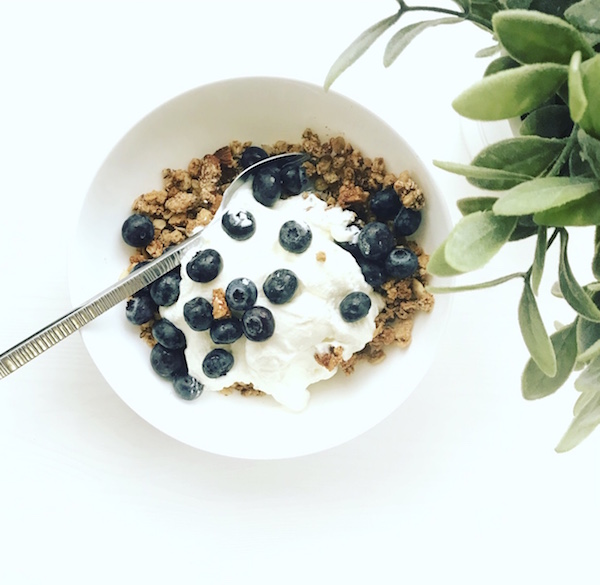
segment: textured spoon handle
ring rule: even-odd
[[[0,355],[0,378],[4,378],[42,353],[82,327],[120,302],[126,299],[179,265],[185,252],[195,244],[201,231],[165,253],[159,258],[148,263],[70,312]]]
[[[148,263],[77,308],[0,355],[0,379],[7,376],[109,309],[153,282],[171,270],[180,265],[182,256],[195,244],[203,231],[199,231],[180,244],[172,248],[156,259]],[[282,163],[286,162],[300,164],[309,158],[305,153],[285,153],[264,159],[244,169],[225,191],[221,204],[212,221],[219,222],[223,213],[235,192],[258,167],[276,162]]]

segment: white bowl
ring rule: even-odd
[[[135,196],[161,186],[162,168],[186,168],[190,159],[211,152],[235,139],[262,144],[279,140],[298,141],[307,126],[324,138],[341,134],[366,156],[383,156],[391,172],[409,171],[426,192],[427,208],[416,238],[431,253],[450,230],[451,222],[447,207],[422,162],[405,141],[381,119],[350,99],[307,83],[278,78],[239,78],[203,86],[178,96],[153,111],[132,128],[113,149],[95,177],[84,202],[70,258],[69,281],[72,303],[78,305],[115,281],[126,267],[131,249],[121,241],[120,228]],[[387,360],[375,366],[361,363],[351,377],[341,373],[313,388],[309,407],[301,413],[289,412],[269,398],[205,393],[192,403],[177,398],[170,385],[151,371],[148,346],[139,339],[138,330],[125,319],[123,303],[81,329],[82,340],[105,379],[126,404],[154,427],[186,444],[213,453],[249,459],[279,459],[317,452],[343,443],[367,431],[394,411],[420,382],[435,357],[451,301],[445,296],[438,296],[433,313],[418,315],[410,348],[389,350]]]

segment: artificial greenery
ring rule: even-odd
[[[484,121],[520,119],[519,135],[488,146],[468,164],[434,161],[435,166],[463,176],[472,184],[490,194],[458,200],[462,218],[431,257],[428,271],[439,276],[455,276],[481,268],[506,244],[526,238],[536,238],[534,257],[529,268],[480,284],[436,288],[438,292],[473,290],[499,285],[510,280],[523,279],[523,289],[518,308],[518,320],[530,356],[522,375],[522,394],[527,399],[539,399],[558,391],[576,370],[575,389],[580,393],[574,405],[572,422],[555,449],[562,453],[581,443],[600,423],[600,0],[453,0],[459,9],[407,5],[403,0],[397,0],[397,12],[367,29],[340,56],[330,69],[325,82],[326,89],[387,30],[394,28],[406,13],[428,12],[437,16],[399,28],[390,38],[384,51],[384,65],[389,66],[418,34],[432,27],[466,21],[489,31],[494,45],[481,50],[477,56],[493,58],[481,79],[453,100],[453,108],[463,117]],[[548,249],[558,245],[558,281],[552,291],[573,308],[574,320],[548,335],[536,301]],[[581,284],[573,274],[568,258],[569,229],[596,226],[591,270],[595,281]]]

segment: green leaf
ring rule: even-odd
[[[563,17],[565,10],[578,0],[532,0],[530,7],[531,10],[535,10],[556,16]]]
[[[501,140],[484,148],[476,156],[470,164],[477,167],[507,171],[515,174],[518,178],[507,178],[503,179],[479,177],[467,177],[470,183],[482,189],[491,190],[506,190],[524,182],[521,177],[527,176],[531,178],[539,176],[558,158],[562,151],[565,143],[561,140],[534,136],[525,136]]]
[[[595,251],[594,256],[592,262],[592,273],[596,279],[600,280],[600,243],[595,244]],[[600,229],[597,226],[596,230]]]
[[[532,0],[505,0],[503,2],[507,9],[527,9],[530,7]]]
[[[573,128],[573,122],[570,116],[568,107],[564,105],[552,104],[538,108],[525,117],[520,126],[519,131],[522,136],[533,135],[549,138],[565,138],[569,136]]]
[[[591,361],[578,377],[575,381],[574,386],[580,392],[587,393],[600,390],[600,356],[597,356]],[[577,409],[575,413],[577,415]]]
[[[540,399],[556,392],[566,381],[573,370],[577,353],[575,330],[575,322],[551,334],[550,339],[557,362],[556,375],[548,376],[543,372],[532,358],[529,359],[524,369],[521,380],[523,398],[530,400]]]
[[[475,58],[485,58],[490,57],[494,55],[500,51],[500,46],[497,44],[478,50],[475,54]]]
[[[462,215],[468,215],[475,212],[482,211],[487,211],[491,210],[493,205],[497,199],[497,197],[471,197],[459,199],[456,203],[458,208]]]
[[[518,311],[518,318],[523,338],[533,360],[539,369],[547,376],[553,378],[557,373],[557,362],[553,347],[542,320],[537,303],[529,282],[525,280],[523,292],[520,301]]]
[[[385,49],[383,61],[385,67],[389,67],[397,58],[400,54],[420,33],[429,28],[445,24],[452,24],[463,21],[463,18],[453,17],[447,17],[445,18],[435,19],[411,24],[401,29],[395,33],[389,41]]]
[[[591,193],[583,198],[567,203],[564,205],[536,213],[533,216],[535,222],[540,225],[559,227],[582,226],[591,226],[600,224],[600,190]]]
[[[593,322],[583,318],[578,318],[576,332],[578,353],[577,360],[581,362],[585,363],[590,361],[600,354],[600,323]]]
[[[454,268],[447,263],[445,255],[445,250],[446,242],[444,242],[431,254],[427,266],[427,270],[430,274],[443,277],[448,277],[462,274],[462,272]]]
[[[400,11],[395,14],[380,21],[370,27],[355,39],[342,53],[334,63],[327,74],[324,84],[325,90],[328,90],[336,79],[349,67],[353,64],[370,48],[379,37],[398,21],[401,15]]]
[[[547,249],[547,229],[541,226],[538,230],[534,260],[531,273],[531,285],[533,293],[537,295],[539,290],[539,286],[542,278]]]
[[[514,69],[505,70],[483,78],[458,96],[451,104],[458,113],[467,118],[488,121],[506,119],[520,116],[545,103],[559,88],[566,81],[568,74],[568,67],[549,63],[524,65]]]
[[[581,62],[581,52],[577,51],[573,55],[570,63],[568,79],[569,99],[569,108],[571,117],[575,123],[580,122],[586,112],[588,105],[588,101],[584,90],[582,77],[580,68]]]
[[[587,108],[583,116],[578,123],[583,130],[594,138],[600,139],[600,107],[597,106],[600,104],[600,53],[593,58],[582,63],[580,67],[584,93],[587,101],[591,106]]]
[[[455,3],[461,8],[465,11],[466,11],[470,10],[471,0],[454,0]]]
[[[570,266],[567,255],[568,239],[568,233],[563,229],[560,234],[561,240],[561,245],[559,263],[559,281],[560,289],[567,303],[581,316],[591,321],[600,322],[600,311],[591,298],[575,278]]]
[[[445,259],[450,266],[459,271],[466,272],[477,269],[485,265],[501,248],[508,240],[516,224],[517,218],[499,217],[488,211],[473,213],[462,218],[456,225],[446,240],[445,249]]]
[[[588,178],[594,178],[595,174],[590,165],[582,156],[582,151],[578,148],[574,148],[570,154],[569,159],[569,174],[571,177]]]
[[[580,32],[574,27],[560,18],[539,12],[528,10],[508,10],[496,13],[492,19],[495,35],[511,57],[524,64],[541,63],[551,62],[565,65],[569,63],[572,55],[575,51],[581,51],[584,58],[590,58],[594,56],[594,50]]]
[[[493,210],[497,215],[524,215],[538,212],[557,207],[584,197],[589,194],[600,189],[600,182],[595,180],[564,177],[543,177],[520,184],[506,192],[494,205]]]
[[[569,451],[578,445],[593,432],[600,422],[600,393],[597,389],[585,394],[580,397],[581,404],[577,409],[577,413],[566,432],[555,449],[557,452],[562,453]]]
[[[600,0],[582,0],[569,7],[564,14],[566,20],[581,31],[596,33],[600,33]]]
[[[520,66],[520,64],[509,56],[503,55],[491,61],[485,70],[484,76],[489,76],[504,70],[516,68]]]
[[[577,134],[578,142],[581,148],[581,153],[582,157],[589,165],[596,177],[600,178],[600,140],[597,139],[589,135],[584,131],[580,129]]]
[[[464,176],[473,184],[483,182],[490,185],[499,184],[503,185],[508,184],[515,185],[532,179],[532,176],[500,169],[488,168],[482,166],[468,165],[450,162],[433,160],[433,164],[437,167],[452,173]]]

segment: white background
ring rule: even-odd
[[[438,359],[422,383],[398,411],[365,435],[327,452],[284,461],[237,460],[196,451],[161,434],[135,415],[114,395],[92,363],[77,334],[0,383],[0,582],[12,585],[47,583],[289,583],[528,584],[597,583],[600,512],[600,434],[595,434],[573,452],[559,456],[553,449],[568,424],[576,394],[570,381],[558,394],[532,404],[521,399],[519,377],[527,356],[517,325],[518,282],[497,289],[455,296],[453,315]],[[0,166],[1,172],[0,351],[69,310],[66,257],[84,195],[104,157],[135,122],[162,102],[197,85],[234,76],[279,75],[321,84],[338,53],[365,28],[396,10],[395,0],[274,2],[256,0],[197,2],[0,2]],[[450,100],[480,76],[486,63],[473,53],[492,43],[488,35],[468,24],[425,32],[389,70],[382,67],[383,39],[333,87],[370,108],[396,128],[426,161],[456,216],[455,199],[476,192],[464,180],[433,168],[432,159],[469,162],[468,150]],[[507,248],[491,265],[472,277],[481,280],[527,268],[532,246],[527,242]],[[560,301],[544,295],[541,306],[548,324],[570,317]],[[575,270],[585,275],[587,240],[583,236]],[[552,261],[543,284],[546,291],[556,277]]]

